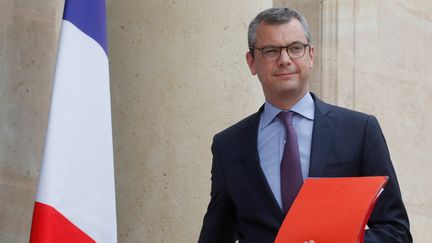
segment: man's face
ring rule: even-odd
[[[271,61],[265,59],[259,50],[254,50],[254,57],[248,52],[246,56],[249,67],[252,75],[257,75],[261,83],[266,99],[275,105],[281,101],[288,98],[293,97],[301,98],[308,90],[308,80],[313,64],[313,47],[308,47],[303,57],[296,59],[291,59],[287,54],[286,49],[282,49],[281,55],[277,60]],[[262,22],[258,25],[255,48],[260,48],[268,46],[286,46],[296,42],[307,44],[307,40],[302,26],[298,20],[294,18],[289,22],[284,24],[270,25]]]

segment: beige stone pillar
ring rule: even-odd
[[[432,65],[429,58],[432,29],[430,14],[432,3],[424,1],[335,1],[326,1],[323,7],[324,16],[323,25],[331,34],[322,38],[326,40],[327,55],[323,61],[323,66],[326,66],[332,75],[323,76],[323,83],[328,89],[327,95],[338,104],[376,115],[380,121],[389,146],[395,168],[398,175],[403,197],[411,220],[411,229],[415,242],[432,242],[432,234],[430,230],[432,226],[432,180],[429,175],[432,171],[430,153],[432,146],[431,136],[432,132],[432,110],[429,105],[432,101],[432,80],[430,76]]]
[[[39,174],[39,168],[42,155],[51,96],[51,87],[59,30],[59,26],[63,1],[54,1],[38,0],[34,1],[16,0],[0,0],[0,7],[0,242],[28,242],[37,182]]]
[[[432,80],[431,76],[432,66],[430,60],[430,44],[432,40],[431,10],[432,5],[430,1],[371,1],[356,1],[352,8],[352,14],[347,19],[354,27],[348,30],[352,35],[352,42],[343,49],[352,56],[352,70],[349,74],[352,78],[353,106],[357,109],[376,114],[381,122],[399,178],[402,194],[406,204],[411,221],[412,232],[415,242],[432,242],[432,179],[431,175],[432,171],[430,154],[432,146],[432,109],[430,105],[432,101]],[[347,29],[341,28],[342,35]],[[338,83],[344,82],[338,79]]]
[[[400,1],[346,0],[328,0],[286,1],[275,1],[275,5],[292,7],[300,10],[309,18],[315,19],[319,16],[319,30],[312,33],[319,33],[318,37],[313,37],[320,48],[320,70],[315,69],[315,77],[319,77],[320,89],[321,97],[325,100],[338,105],[376,115],[380,121],[389,147],[411,223],[411,229],[415,242],[432,242],[432,180],[430,175],[432,171],[430,154],[432,146],[432,107],[432,81],[431,76],[432,64],[429,59],[431,55],[430,46],[432,39],[431,11],[432,5],[430,1],[418,0],[412,1],[404,0]]]
[[[111,83],[116,172],[119,242],[196,242],[209,199],[211,156],[210,147],[213,134],[256,111],[263,101],[259,80],[250,75],[245,59],[247,48],[247,27],[250,20],[262,9],[271,7],[272,1],[245,0],[237,1],[197,1],[187,0],[157,1],[118,1],[110,0],[108,4]]]

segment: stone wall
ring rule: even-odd
[[[209,199],[211,155],[210,146],[215,133],[258,109],[263,100],[259,81],[250,75],[245,60],[245,54],[248,48],[246,35],[248,23],[259,10],[271,6],[271,1],[229,0],[215,1],[114,1],[108,1],[108,23],[110,46],[110,62],[116,173],[119,242],[196,242]]]
[[[55,62],[62,7],[63,2],[39,0],[30,1],[20,0],[0,0],[0,7],[0,203],[0,242],[28,242],[32,215],[40,164],[42,156],[51,97],[51,85]]]

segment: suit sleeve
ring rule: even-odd
[[[217,142],[215,137],[212,147],[213,159],[211,174],[211,199],[206,213],[204,217],[203,224],[198,242],[201,243],[234,243],[237,239],[237,234],[234,207],[226,188],[222,163],[221,158],[221,154],[218,150]]]
[[[395,171],[391,161],[387,145],[377,119],[370,115],[367,120],[364,136],[362,167],[362,174],[367,175],[385,175],[389,176],[389,180],[384,190],[380,196],[368,222],[368,229],[365,234],[365,243],[405,243],[412,242],[412,238],[409,229],[409,222],[406,210],[402,201],[401,195]]]

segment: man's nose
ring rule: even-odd
[[[278,60],[278,63],[280,66],[289,65],[292,63],[292,60],[288,54],[287,49],[288,48],[284,48],[280,50],[282,51],[281,52]]]

